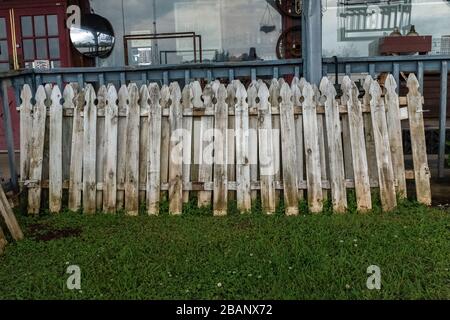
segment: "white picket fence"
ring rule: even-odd
[[[365,212],[372,208],[371,189],[378,187],[384,211],[389,211],[397,206],[397,196],[406,197],[406,179],[415,179],[417,199],[428,206],[431,202],[430,179],[426,153],[422,107],[423,100],[416,77],[412,73],[408,81],[409,93],[406,99],[397,97],[395,80],[391,75],[387,78],[384,94],[378,83],[368,76],[364,85],[366,93],[361,101],[356,84],[347,77],[342,82],[343,96],[337,100],[334,85],[324,77],[319,88],[296,78],[289,84],[282,79],[272,81],[269,88],[263,81],[253,82],[247,90],[241,82],[235,80],[227,86],[216,80],[202,89],[198,81],[192,82],[182,90],[177,83],[160,87],[155,83],[139,88],[134,82],[117,90],[113,85],[99,87],[97,94],[89,83],[83,89],[69,83],[62,94],[58,86],[39,86],[32,104],[32,93],[28,84],[23,87],[20,110],[21,132],[21,184],[28,193],[28,211],[37,215],[42,209],[44,190],[48,190],[49,211],[60,212],[63,206],[63,194],[68,194],[67,205],[70,210],[91,214],[97,211],[112,212],[123,209],[130,215],[138,214],[140,205],[145,203],[149,215],[158,215],[162,197],[167,194],[171,214],[181,214],[183,205],[193,195],[197,196],[199,206],[213,205],[214,215],[226,215],[230,198],[236,199],[240,212],[250,211],[253,202],[260,198],[264,212],[272,214],[283,196],[287,215],[299,214],[299,201],[306,198],[311,212],[322,212],[325,199],[331,198],[334,210],[340,214],[347,210],[347,189],[355,189],[358,211]],[[411,130],[414,170],[406,171],[403,153],[401,121],[408,119]]]

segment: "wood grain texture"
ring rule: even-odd
[[[429,206],[432,202],[430,180],[431,176],[427,156],[423,112],[422,96],[419,90],[419,83],[415,75],[411,73],[408,78],[407,84],[409,91],[407,96],[410,128],[411,136],[411,143],[413,158],[414,169],[416,185],[416,192],[417,200],[421,203]]]
[[[378,168],[376,156],[375,142],[374,137],[374,133],[372,123],[372,117],[370,112],[370,113],[363,113],[364,132],[365,138],[368,169],[370,184],[371,186],[378,182],[379,179],[378,174]],[[370,86],[373,80],[371,76],[368,74],[364,81],[363,85],[365,93],[362,100],[362,105],[363,109],[367,109],[370,111]]]
[[[182,121],[183,121],[183,183],[189,183],[191,179],[192,151],[193,143],[192,139],[193,137],[193,117],[184,117]],[[184,88],[182,92],[182,107],[183,111],[193,111],[193,89],[192,84],[187,84]],[[183,191],[183,203],[189,203],[190,191]]]
[[[329,157],[330,178],[331,190],[331,197],[333,205],[333,210],[337,213],[345,213],[347,209],[347,195],[345,183],[344,160],[342,142],[342,133],[340,120],[336,98],[336,91],[332,83],[325,77],[321,80],[320,89],[325,98],[325,117],[326,123],[327,145]]]
[[[146,84],[141,86],[139,91],[140,99],[139,101],[140,105],[140,123],[139,146],[139,184],[147,184],[147,168],[148,162],[149,130],[149,124],[148,119],[150,110],[149,91]],[[146,191],[139,191],[139,201],[140,205],[144,205],[146,202]]]
[[[32,188],[29,188],[28,195],[28,212],[35,215],[39,214],[41,202],[41,183],[43,171],[44,152],[45,134],[46,125],[47,109],[45,102],[46,98],[45,90],[43,86],[39,86],[35,96],[36,103],[33,109],[33,119],[30,158],[30,179],[34,184]]]
[[[118,122],[118,135],[117,168],[117,183],[124,186],[126,178],[127,145],[127,117],[119,117]],[[127,115],[129,111],[129,93],[127,87],[124,85],[122,85],[119,90],[118,95],[118,106],[119,114],[122,113]],[[118,190],[117,195],[117,209],[125,209],[125,190]]]
[[[386,93],[385,96],[385,101],[387,112],[386,114],[392,162],[393,169],[397,194],[400,199],[404,199],[407,198],[407,191],[405,171],[405,165],[401,123],[400,116],[399,98],[396,92],[397,85],[393,76],[389,74],[385,82]]]
[[[31,87],[27,84],[25,84],[21,92],[21,99],[22,103],[20,107],[20,172],[21,188],[23,191],[23,182],[29,178],[30,162],[30,151],[32,136],[32,128],[33,120],[32,111],[33,107],[31,102],[32,96]]]
[[[220,85],[217,92],[217,102],[215,109],[216,114],[215,119],[214,148],[214,182],[213,205],[214,216],[223,216],[227,214],[228,202],[228,196],[227,151],[227,143],[228,137],[227,133],[228,125],[228,107],[226,103],[227,93],[226,89],[224,85]]]
[[[83,185],[82,187],[83,153],[78,151],[84,149],[84,122],[83,118],[85,99],[85,90],[81,89],[78,93],[75,99],[75,107],[73,116],[72,137],[72,149],[70,165],[69,194],[68,209],[76,213],[81,208],[82,194]]]
[[[62,206],[62,184],[63,180],[62,171],[62,135],[63,111],[61,103],[62,95],[58,86],[54,86],[51,95],[50,118],[49,156],[49,209],[51,213],[60,213]]]
[[[392,164],[391,151],[387,125],[385,106],[384,101],[381,97],[381,89],[377,81],[372,81],[370,88],[371,102],[370,102],[372,113],[372,124],[374,132],[375,144],[378,168],[381,204],[382,204],[383,211],[388,212],[392,211],[397,206],[397,202],[395,188],[394,174]]]
[[[312,213],[320,213],[323,209],[323,195],[321,181],[321,177],[322,173],[321,170],[320,149],[318,133],[316,108],[316,104],[314,101],[314,92],[312,87],[308,82],[304,87],[302,93],[304,98],[303,107],[303,121],[305,146],[306,168],[308,191],[308,202],[309,208]]]
[[[127,120],[126,164],[125,193],[125,210],[127,215],[134,216],[138,215],[139,211],[139,155],[140,121],[139,89],[136,84],[132,84],[128,87],[129,95],[129,108]]]
[[[276,170],[276,166],[274,156],[274,152],[272,128],[272,123],[271,106],[269,100],[270,93],[266,85],[262,84],[259,89],[258,96],[260,100],[259,109],[258,128],[259,140],[259,161],[260,169],[261,191],[262,211],[268,215],[276,213],[276,193],[274,181]]]
[[[96,95],[93,87],[89,84],[86,86],[84,116],[84,129],[83,152],[83,212],[87,214],[95,214],[97,205],[96,200],[97,187],[96,172],[97,143],[96,145],[97,129],[97,107],[95,103]]]
[[[162,108],[160,104],[161,93],[158,84],[153,83],[149,85],[150,100],[149,123],[149,135],[147,175],[147,209],[149,215],[158,215],[160,210],[161,182],[161,157],[160,153],[161,149],[161,137],[162,115]]]
[[[297,163],[296,159],[297,155],[295,140],[295,132],[294,113],[292,99],[292,92],[288,84],[284,83],[281,88],[280,95],[282,100],[280,106],[281,141],[282,151],[282,160],[284,191],[284,196],[286,211],[286,215],[298,215],[298,192],[297,169]]]
[[[171,97],[170,116],[169,116],[171,136],[170,139],[169,164],[169,212],[173,215],[178,215],[182,214],[183,204],[183,126],[183,115],[181,101],[181,90],[177,82],[175,82],[170,85]]]
[[[105,187],[103,195],[103,211],[107,213],[114,213],[117,209],[117,162],[118,140],[118,103],[117,105],[118,96],[117,91],[114,85],[109,85],[108,88],[106,100],[105,121],[105,156],[104,179],[104,183]]]
[[[235,125],[236,131],[235,135],[236,157],[236,171],[237,193],[237,202],[238,210],[242,213],[250,212],[252,197],[251,199],[250,176],[250,150],[249,145],[250,141],[249,122],[249,106],[246,101],[247,93],[243,84],[238,84],[236,95],[237,102],[235,106]]]
[[[205,116],[201,118],[200,131],[200,139],[201,139],[199,155],[200,155],[199,172],[199,181],[205,183],[213,181],[213,167],[214,133],[214,117]],[[211,85],[207,84],[205,87],[203,92],[204,110],[215,112],[215,108],[212,100],[214,94]],[[208,191],[201,191],[198,195],[198,203],[199,207],[208,207],[211,203],[212,192]],[[199,91],[195,90],[194,95],[198,97]]]
[[[345,76],[342,84],[343,100],[347,105],[349,112],[348,118],[349,122],[349,131],[352,154],[352,164],[354,170],[355,190],[357,201],[357,205],[358,211],[362,213],[370,211],[372,207],[370,184],[367,161],[367,159],[362,112],[361,109],[361,103],[358,98],[359,92],[355,83],[351,81],[349,77]]]
[[[24,237],[23,233],[19,225],[12,209],[3,189],[3,188],[0,184],[0,213],[10,233],[14,240],[18,241],[23,239]],[[0,239],[1,242],[1,236]]]

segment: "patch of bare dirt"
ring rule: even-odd
[[[28,226],[28,233],[29,237],[37,241],[41,241],[45,242],[80,236],[83,230],[79,228],[70,228],[56,229],[46,224],[33,224]]]

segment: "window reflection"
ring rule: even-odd
[[[274,0],[155,0],[155,11],[152,0],[112,0],[108,1],[92,0],[91,5],[95,13],[102,15],[112,23],[118,39],[122,39],[124,35],[134,35],[153,34],[155,25],[157,33],[168,33],[193,32],[201,36],[203,61],[231,61],[251,59],[276,60],[276,44],[282,30],[282,18],[276,9]],[[194,62],[194,49],[192,39],[187,38],[173,39],[149,40],[141,39],[129,41],[128,53],[130,64],[149,65],[155,63],[165,63],[172,64]],[[122,43],[118,43],[112,55],[108,59],[101,61],[105,65],[123,65],[125,58],[124,47]],[[262,23],[268,27],[262,30]]]
[[[325,0],[324,5],[323,28],[323,55],[327,57],[333,56],[350,57],[380,55],[378,39],[389,35],[397,29],[403,35],[407,35],[413,25],[420,36],[432,36],[432,46],[429,54],[450,54],[446,50],[448,38],[450,34],[450,2],[446,0],[416,0],[386,1],[336,0]]]

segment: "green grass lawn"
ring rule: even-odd
[[[257,299],[450,299],[450,212],[422,207],[412,203],[404,203],[395,212],[384,215],[377,211],[365,216],[351,212],[345,215],[322,214],[318,215],[305,214],[297,217],[285,217],[280,213],[270,217],[262,215],[257,208],[246,216],[233,212],[226,218],[213,218],[208,209],[198,210],[189,205],[184,216],[174,217],[164,214],[158,217],[97,214],[93,216],[69,213],[32,218],[20,217],[27,240],[9,245],[4,256],[0,258],[0,299]],[[66,288],[66,268],[71,264],[81,267],[82,291],[71,291]],[[381,267],[382,281],[381,291],[371,291],[366,288],[367,269],[371,264]]]

